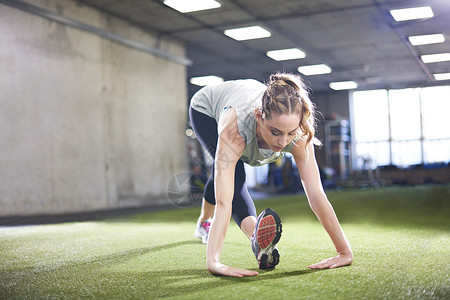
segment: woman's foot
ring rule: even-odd
[[[207,244],[209,233],[209,231],[211,223],[211,219],[208,219],[203,222],[199,221],[198,220],[194,234],[195,237],[202,239],[202,243],[205,244]]]
[[[279,262],[279,258],[280,256],[276,245],[279,241],[281,237],[282,227],[280,218],[276,212],[269,208],[261,213],[258,217],[253,235],[251,236],[252,249],[259,264],[259,269],[270,269],[275,267]]]

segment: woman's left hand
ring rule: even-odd
[[[313,269],[323,269],[327,268],[331,269],[339,267],[351,265],[353,261],[353,255],[350,251],[350,253],[343,254],[339,254],[335,257],[326,259],[321,261],[321,262],[308,266],[308,268]]]

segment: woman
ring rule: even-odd
[[[279,216],[269,208],[263,211],[257,219],[255,207],[247,189],[243,162],[256,166],[266,164],[274,161],[286,152],[293,154],[310,206],[331,238],[337,251],[337,256],[309,266],[312,269],[332,268],[349,265],[353,262],[353,254],[332,207],[323,190],[314,151],[313,143],[319,143],[314,136],[314,109],[303,83],[299,77],[291,74],[279,73],[271,76],[267,86],[255,80],[241,80],[225,82],[217,85],[204,87],[192,97],[190,108],[190,120],[196,136],[214,160],[213,169],[205,187],[203,203],[195,234],[207,243],[207,267],[211,274],[238,277],[258,275],[256,271],[233,268],[220,263],[220,254],[231,216],[251,242],[252,247],[261,269],[273,268],[280,261],[276,245],[281,235],[281,222]],[[210,220],[214,215],[214,220],[211,225]]]

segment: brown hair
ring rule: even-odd
[[[302,133],[306,138],[305,148],[312,140],[314,144],[321,144],[315,137],[315,108],[308,95],[307,89],[299,75],[285,73],[277,73],[270,76],[266,91],[265,92],[262,99],[262,106],[261,111],[263,119],[270,119],[272,114],[287,114],[298,113],[300,116],[300,121],[299,126]]]

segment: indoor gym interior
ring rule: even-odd
[[[449,299],[450,235],[450,2],[445,0],[284,0],[276,1],[224,0],[210,1],[213,7],[196,11],[192,1],[134,0],[0,0],[0,171],[0,299],[148,299],[161,298],[174,299],[271,297],[277,299]],[[223,81],[249,78],[264,82],[277,70],[301,75],[317,110],[317,136],[323,145],[315,150],[323,185],[354,251],[355,261],[351,266],[330,270],[308,270],[307,265],[334,255],[335,249],[308,204],[291,156],[262,167],[246,167],[248,184],[258,212],[269,206],[278,212],[283,221],[283,236],[279,244],[282,259],[275,270],[261,271],[259,276],[240,279],[212,276],[205,267],[206,247],[193,234],[200,207],[202,189],[212,161],[197,141],[188,120],[189,99],[205,84],[203,80]],[[222,254],[223,262],[256,271],[257,264],[247,239],[231,221]],[[235,37],[233,29],[256,29],[257,37]],[[410,19],[400,14],[407,11],[415,13]]]

